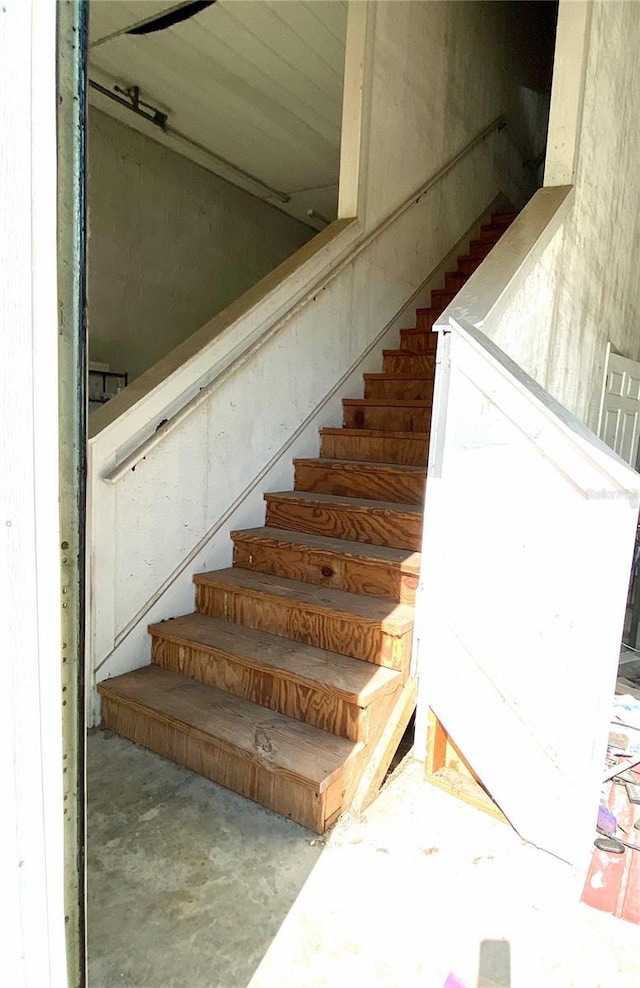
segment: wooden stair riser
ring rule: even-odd
[[[503,230],[499,230],[489,227],[482,227],[480,235],[478,239],[480,243],[495,245],[502,236],[504,232]],[[472,243],[476,243],[478,241],[472,241]]]
[[[469,243],[469,257],[484,259],[491,251],[497,241],[474,240]]]
[[[363,543],[420,551],[422,538],[422,515],[395,510],[359,509],[355,507],[298,502],[273,495],[265,495],[267,503],[266,524],[288,530],[354,540]]]
[[[340,459],[364,462],[381,462],[420,466],[426,465],[428,454],[428,436],[420,433],[406,434],[391,433],[385,436],[379,432],[368,432],[364,430],[324,429],[321,433],[321,456],[332,459]]]
[[[460,271],[468,277],[475,272],[483,260],[479,257],[475,257],[468,255],[458,258],[458,266]]]
[[[451,271],[446,273],[445,274],[445,281],[444,288],[446,291],[450,291],[456,293],[463,287],[467,279],[466,275],[460,271]]]
[[[292,820],[317,833],[323,833],[339,813],[349,778],[338,779],[320,793],[289,776],[273,772],[268,762],[258,759],[251,761],[245,752],[190,731],[182,725],[168,722],[144,707],[134,706],[103,696],[102,703],[102,726],[175,762]]]
[[[299,491],[332,494],[349,497],[374,499],[409,504],[421,504],[424,498],[425,476],[421,471],[415,470],[408,472],[400,465],[380,465],[363,462],[353,463],[349,461],[330,461],[319,459],[295,461],[295,489]]]
[[[435,353],[413,354],[399,349],[383,351],[383,373],[426,376],[433,376],[435,371]]]
[[[254,538],[245,540],[239,535],[234,535],[233,564],[242,568],[284,577],[318,585],[413,605],[418,582],[418,573],[379,560],[348,556],[307,547],[303,548],[266,541],[260,542]]]
[[[494,214],[492,215],[491,222],[492,227],[499,228],[504,232],[514,221],[517,217],[518,213],[514,211],[506,211],[508,212]]]
[[[390,376],[369,374],[364,376],[365,382],[365,398],[370,399],[382,398],[427,401],[432,401],[434,383],[433,378],[424,377]]]
[[[442,289],[438,289],[431,292],[431,306],[441,313],[453,300],[456,293]]]
[[[401,331],[401,336],[400,349],[413,353],[423,353],[431,355],[435,353],[434,340],[437,342],[438,334],[429,330],[423,331],[417,330],[405,330]]]
[[[416,310],[416,323],[415,330],[422,332],[429,332],[441,314],[442,309],[429,307],[430,308],[420,308]],[[434,353],[437,345],[437,334],[433,332],[432,337],[433,341],[432,346]]]
[[[246,590],[196,584],[196,608],[199,612],[315,646],[333,651],[388,668],[404,672],[409,668],[411,648],[411,632],[400,635],[388,634],[378,623],[369,621],[358,616],[311,609],[304,603],[247,593]]]
[[[338,693],[330,694],[308,684],[297,682],[284,674],[279,675],[272,669],[252,667],[230,655],[220,656],[194,645],[181,644],[153,636],[152,662],[160,667],[270,709],[312,725],[330,733],[355,741],[367,742],[369,726],[369,708],[360,706]]]
[[[396,404],[386,404],[384,399],[343,399],[343,426],[348,429],[360,428],[370,430],[413,432],[429,432],[432,409],[428,406],[412,405],[397,399],[386,399]]]

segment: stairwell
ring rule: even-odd
[[[152,664],[101,683],[102,726],[155,751],[322,834],[354,801],[361,807],[375,795],[415,706],[415,683],[410,675],[414,600],[419,578],[422,517],[435,363],[434,322],[515,218],[513,212],[495,215],[445,278],[444,288],[432,291],[430,308],[418,309],[415,328],[401,330],[400,348],[384,351],[382,373],[364,374],[364,398],[345,398],[343,428],[322,428],[320,458],[295,460],[294,491],[266,493],[265,527],[233,532],[233,567],[194,576],[197,612],[151,625]]]

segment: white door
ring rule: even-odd
[[[640,434],[640,363],[621,356],[612,351],[611,344],[607,343],[604,380],[601,398],[598,431],[598,436],[630,465],[636,467]]]
[[[516,830],[527,840],[572,863],[580,863],[593,840],[636,524],[640,477],[613,454],[477,330],[465,326],[440,340],[428,471],[420,590],[416,607],[416,633],[419,640],[419,686],[417,744],[423,745],[426,715],[431,708]]]

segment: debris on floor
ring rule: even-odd
[[[595,908],[636,924],[640,923],[640,814],[640,777],[640,700],[627,692],[614,697],[607,751],[603,787],[598,815],[595,847],[582,898],[583,902]]]

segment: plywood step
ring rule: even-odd
[[[441,314],[441,308],[423,307],[416,310],[416,327],[412,327],[418,331],[426,332],[430,331]],[[432,348],[435,353],[437,343],[437,333],[432,333]]]
[[[491,225],[495,228],[496,227],[502,228],[503,231],[516,219],[519,214],[515,211],[506,211],[501,213],[497,213],[492,215]]]
[[[456,293],[442,289],[434,289],[431,293],[431,306],[441,313],[452,301]]]
[[[394,463],[421,466],[426,465],[428,455],[429,437],[428,433],[335,428],[323,428],[321,432],[321,456],[325,458],[357,461]]]
[[[435,369],[435,352],[420,354],[412,354],[400,349],[383,350],[383,373],[433,376]]]
[[[495,228],[489,225],[485,225],[481,228],[479,240],[483,243],[492,243],[494,246],[504,233],[504,229]]]
[[[196,588],[196,609],[202,613],[282,636],[389,668],[404,671],[409,669],[413,608],[394,602],[342,591],[236,568],[232,568],[194,575]]]
[[[467,280],[467,276],[463,272],[459,271],[450,271],[445,273],[445,279],[444,290],[456,293],[462,288]]]
[[[358,428],[387,431],[424,432],[429,431],[431,415],[431,403],[424,400],[408,400],[404,398],[344,398],[343,403],[343,424],[345,428],[354,429]]]
[[[374,373],[364,373],[365,398],[371,399],[378,398],[389,398],[428,401],[432,400],[434,382],[432,378],[409,375]]]
[[[295,489],[300,491],[342,495],[349,497],[365,497],[394,502],[419,504],[423,502],[427,468],[412,465],[339,460],[319,458],[315,459],[295,459]]]
[[[394,503],[371,499],[360,499],[298,491],[268,493],[264,495],[267,504],[266,517],[267,525],[295,531],[325,535],[366,543],[420,551],[423,516],[421,505]]]
[[[100,684],[104,727],[148,748],[321,834],[341,811],[345,794],[362,753],[361,745],[284,716],[224,692],[151,665]]]
[[[468,255],[464,255],[458,258],[458,266],[460,270],[468,276],[474,273],[482,261],[483,258],[478,256],[473,256],[469,254]]]
[[[240,567],[309,583],[406,603],[413,604],[419,576],[420,554],[388,547],[365,545],[361,543],[312,534],[305,535],[271,527],[262,527],[230,533],[234,543],[233,563]]]
[[[469,256],[476,258],[480,258],[484,259],[490,252],[499,238],[495,240],[472,240],[469,245]]]
[[[401,336],[400,349],[415,353],[424,353],[433,354],[435,351],[439,334],[431,330],[407,329],[402,329]]]
[[[198,613],[194,613],[149,626],[152,639],[152,660],[154,664],[189,679],[193,679],[350,740],[367,742],[371,718],[369,713],[375,713],[380,699],[394,693],[402,684],[401,673],[356,659]]]

